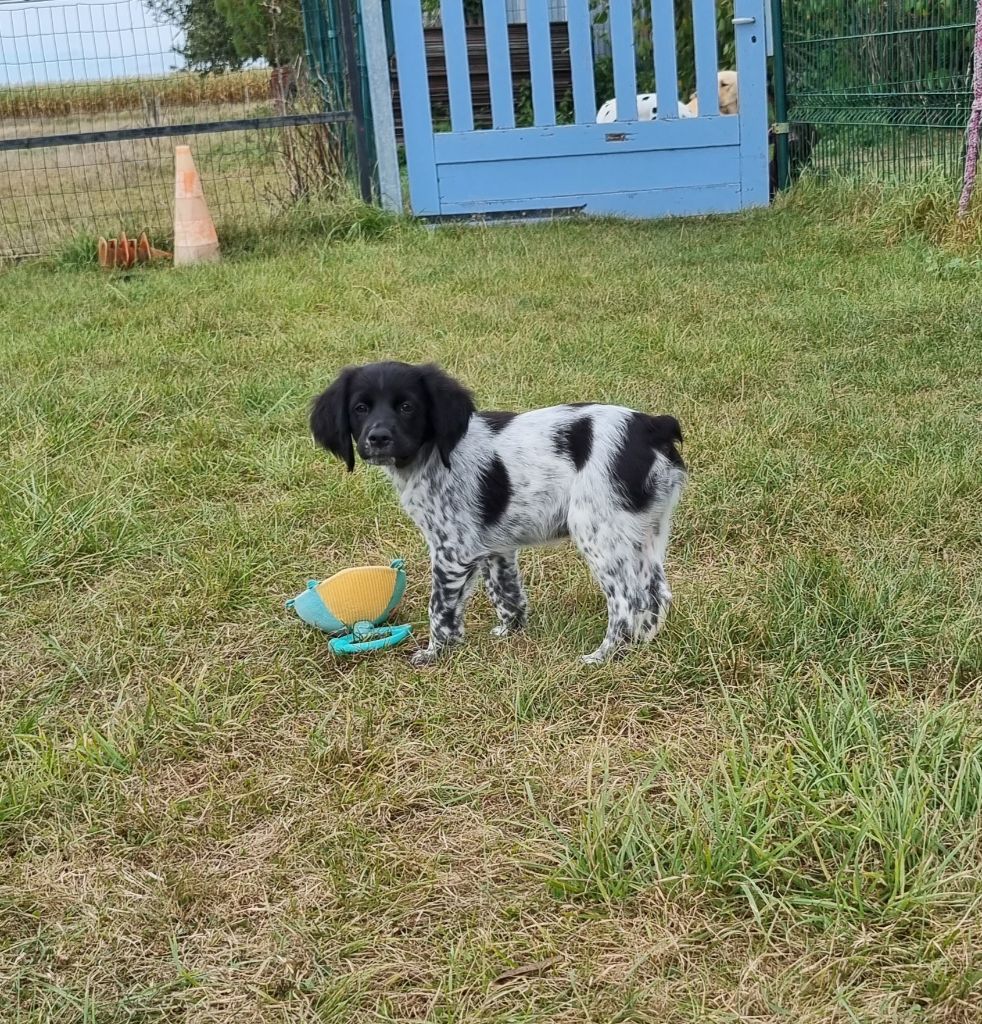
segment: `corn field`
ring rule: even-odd
[[[133,110],[249,103],[267,101],[269,93],[270,71],[264,68],[205,75],[179,71],[163,77],[141,78],[122,78],[105,81],[61,83],[0,88],[0,119],[28,119],[69,117],[77,114],[90,115]]]

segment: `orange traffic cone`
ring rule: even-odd
[[[175,185],[174,266],[187,265],[202,262],[213,262],[220,259],[219,244],[214,223],[208,210],[199,176],[188,146],[183,145],[175,147]]]

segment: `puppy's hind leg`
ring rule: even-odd
[[[488,596],[497,613],[499,624],[491,631],[494,636],[505,636],[523,628],[527,621],[527,600],[518,569],[517,552],[512,552],[506,555],[494,554],[487,557],[482,566]]]
[[[663,565],[653,562],[645,567],[641,585],[642,606],[636,615],[633,633],[634,639],[642,643],[648,643],[655,639],[665,622],[671,603],[672,595],[666,579]]]
[[[646,643],[652,641],[664,625],[672,600],[672,594],[666,578],[665,562],[674,510],[681,495],[684,478],[680,474],[674,473],[666,479],[650,515],[649,528],[643,546],[642,589],[642,604],[637,615],[634,632],[635,640]]]
[[[569,524],[571,536],[587,562],[606,597],[608,620],[605,636],[599,647],[581,660],[588,664],[600,664],[624,652],[635,636],[638,615],[645,604],[641,574],[643,566],[641,541],[635,536],[639,525],[626,517],[617,517],[602,523],[592,518],[582,520],[571,514]]]
[[[606,595],[608,621],[605,635],[598,649],[580,659],[586,664],[601,664],[625,653],[633,635],[635,614],[633,610],[636,597],[629,589],[623,586],[623,581],[617,581],[611,576],[607,576],[602,584]]]

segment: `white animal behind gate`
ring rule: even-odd
[[[637,95],[637,120],[642,121],[650,121],[655,119],[658,103],[656,93]],[[597,123],[610,123],[617,120],[616,105],[616,99],[610,99],[600,107],[596,119]],[[678,101],[678,118],[691,118],[696,116],[687,105]]]
[[[719,109],[721,115],[733,115],[739,112],[737,71],[723,70],[718,72]],[[650,121],[656,119],[658,103],[656,92],[637,95],[637,120],[642,121]],[[609,99],[600,107],[595,123],[610,123],[617,120],[616,99]],[[679,101],[677,116],[681,119],[698,117],[698,98],[694,92],[687,104]]]

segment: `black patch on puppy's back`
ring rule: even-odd
[[[512,491],[508,472],[501,459],[496,454],[482,470],[479,478],[478,503],[482,526],[492,526],[500,521],[509,503]]]
[[[566,456],[570,458],[578,471],[582,469],[590,457],[592,451],[593,437],[593,423],[589,416],[583,416],[557,428],[554,437],[554,444],[557,454]]]
[[[656,452],[662,454],[674,465],[684,469],[684,463],[676,447],[682,440],[682,432],[677,420],[670,416],[653,417],[642,413],[633,412],[629,419],[620,445],[611,466],[612,480],[627,509],[637,513],[648,507],[654,496],[654,491],[649,484],[649,477]]]
[[[514,419],[517,414],[513,412],[503,411],[486,411],[478,414],[485,422],[494,434],[498,434]]]

